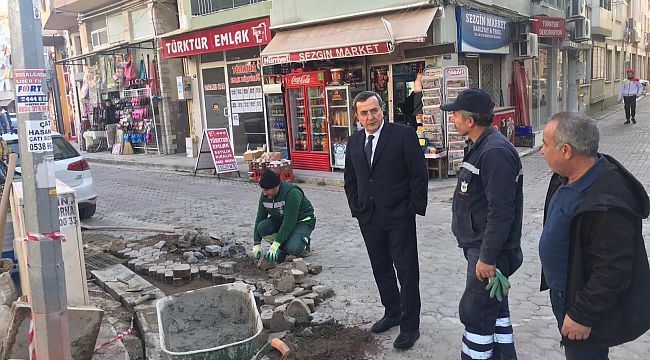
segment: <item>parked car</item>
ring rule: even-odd
[[[96,210],[97,193],[96,193],[88,162],[79,153],[64,137],[57,133],[53,132],[52,135],[53,151],[55,163],[55,177],[74,189],[76,193],[80,219],[86,219],[92,217]],[[4,138],[12,153],[16,153],[20,154],[19,148],[18,135],[14,134],[3,134],[2,137]],[[20,174],[20,162],[18,162],[16,171]]]

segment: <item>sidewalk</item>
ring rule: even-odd
[[[196,160],[196,158],[188,158],[185,153],[166,155],[145,154],[125,155],[114,155],[107,151],[96,153],[91,153],[80,151],[83,157],[92,164],[109,165],[123,167],[123,166],[139,168],[153,169],[186,173],[193,173]],[[315,185],[340,186],[344,186],[343,171],[339,170],[332,172],[326,172],[294,169],[294,176],[297,183],[305,183]],[[436,177],[429,180],[429,189],[433,190],[456,186],[456,180],[454,176],[439,181]],[[243,159],[238,159],[241,177],[236,174],[225,174],[220,176],[228,179],[248,181],[247,171],[249,167]],[[541,143],[532,148],[517,148],[520,157],[536,152],[541,147]],[[197,175],[206,176],[215,176],[211,170],[197,171]],[[608,113],[602,117],[608,116],[612,112],[610,108]],[[78,143],[71,143],[78,149]]]

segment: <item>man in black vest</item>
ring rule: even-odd
[[[400,324],[400,333],[394,343],[395,348],[406,349],[411,348],[419,337],[420,296],[419,291],[419,270],[415,218],[416,214],[424,216],[427,204],[428,174],[423,153],[414,129],[410,127],[386,122],[382,111],[383,102],[377,93],[366,91],[356,96],[353,102],[355,113],[364,129],[351,136],[346,151],[345,174],[345,189],[352,215],[357,218],[366,246],[384,310],[384,317],[372,326],[371,331],[380,333]],[[400,284],[399,290],[395,270]]]

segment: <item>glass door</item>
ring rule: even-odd
[[[288,99],[289,103],[288,106],[291,122],[292,150],[299,151],[308,151],[307,125],[305,111],[305,103],[303,88],[294,88],[288,90]]]
[[[308,97],[310,126],[310,133],[311,137],[310,142],[310,151],[315,152],[329,152],[329,149],[327,137],[327,126],[325,106],[324,87],[309,87],[307,90]]]
[[[271,151],[280,152],[285,160],[289,158],[288,149],[287,123],[286,119],[284,102],[282,94],[267,94],[266,97],[267,112],[269,124],[270,134]]]
[[[328,109],[329,126],[331,149],[332,167],[337,168],[344,168],[345,158],[345,151],[348,139],[351,132],[350,107],[347,85],[340,87],[330,87],[326,88]]]
[[[228,103],[227,98],[224,67],[217,67],[215,68],[202,69],[203,94],[206,119],[206,125],[208,129],[219,128],[224,128],[229,129],[229,121],[225,111]]]

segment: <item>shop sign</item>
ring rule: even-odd
[[[532,32],[536,34],[542,38],[552,38],[565,39],[565,19],[561,18],[557,18],[540,16],[534,16],[532,24]]]
[[[474,53],[481,53],[500,54],[507,55],[510,51],[509,43],[510,39],[509,20],[507,18],[489,14],[465,8],[457,7],[456,12],[457,27],[458,33],[459,53],[469,52]]]
[[[259,59],[251,61],[232,64],[228,64],[228,76],[230,96],[230,102],[232,114],[233,126],[238,126],[240,120],[249,123],[263,119],[263,98],[260,65]],[[264,124],[259,124],[263,128]]]
[[[374,55],[384,54],[388,54],[392,52],[394,48],[392,43],[388,42],[382,42],[380,43],[366,44],[314,50],[294,52],[286,54],[263,56],[263,65],[266,66],[294,62],[300,62],[318,60],[325,60],[339,58],[343,58]]]
[[[216,129],[205,129],[200,146],[200,150],[195,167],[195,171],[206,169],[215,169],[218,174],[239,171],[229,137],[228,130],[224,128]],[[212,163],[208,167],[209,161],[207,158],[208,153],[211,155]]]
[[[14,72],[14,79],[16,87],[16,99],[17,113],[41,113],[49,111],[48,95],[44,92],[43,83],[46,77],[46,73],[44,69],[16,69]]]
[[[259,20],[251,21],[227,26],[198,31],[171,37],[161,39],[162,55],[163,58],[172,58],[244,48],[255,46],[265,45],[269,43],[272,37],[269,18]]]

